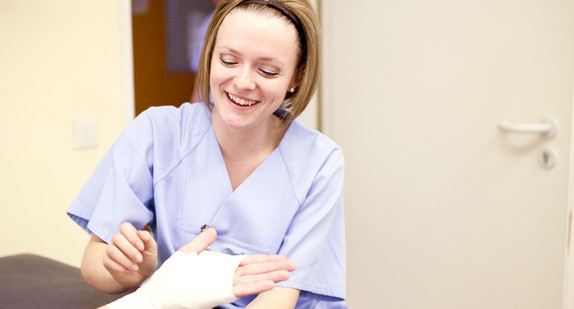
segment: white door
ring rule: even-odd
[[[345,201],[348,239],[348,297],[351,308],[397,308],[428,309],[561,308],[563,304],[568,203],[574,48],[574,0],[448,0],[436,1],[414,0],[365,0],[361,1],[329,0],[321,3],[325,57],[322,94],[323,122],[325,132],[342,146],[346,159]],[[555,118],[558,134],[551,138],[538,134],[503,133],[497,126],[501,121],[537,123],[547,117]],[[547,148],[546,159],[557,159],[553,168],[543,167],[537,160]]]

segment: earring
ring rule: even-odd
[[[289,91],[290,93],[294,93],[295,92],[295,88],[291,88]]]

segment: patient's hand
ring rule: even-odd
[[[246,255],[241,262],[235,271],[233,283],[233,293],[238,297],[244,297],[250,295],[257,294],[272,289],[276,282],[287,280],[289,277],[289,272],[295,270],[295,264],[284,256],[276,255]],[[194,253],[199,254],[213,243],[217,237],[216,229],[208,228],[189,243],[178,250],[184,253]],[[212,254],[207,251],[202,254]]]
[[[211,308],[224,303],[232,302],[238,298],[267,291],[273,288],[275,283],[288,279],[290,271],[295,270],[295,264],[284,257],[276,255],[261,255],[231,256],[206,252],[207,253],[197,255],[212,244],[217,236],[215,229],[210,228],[200,234],[191,242],[183,247],[165,262],[159,270],[137,291],[109,305],[109,308],[130,308],[134,307],[157,308]]]

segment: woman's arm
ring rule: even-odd
[[[296,289],[284,287],[276,287],[271,290],[261,293],[245,308],[248,309],[264,308],[285,309],[291,309],[295,308],[299,295],[300,291]]]
[[[114,236],[111,243],[107,243],[94,234],[87,244],[84,254],[81,267],[81,272],[85,281],[94,287],[106,293],[120,293],[137,287],[152,274],[157,266],[157,245],[149,232],[136,230],[130,223],[123,223],[120,228],[120,232]]]

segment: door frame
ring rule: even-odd
[[[570,140],[570,155],[569,162],[570,166],[569,181],[568,187],[570,188],[568,199],[567,226],[567,235],[565,264],[564,287],[564,296],[563,309],[574,308],[574,236],[573,223],[574,199],[574,77],[573,79],[573,94],[571,103],[572,115],[571,114],[570,129],[571,133]]]
[[[123,115],[123,121],[124,127],[131,123],[135,116],[135,105],[134,82],[133,55],[132,32],[132,0],[119,0],[120,24],[121,68],[122,75],[121,78],[122,86]]]

